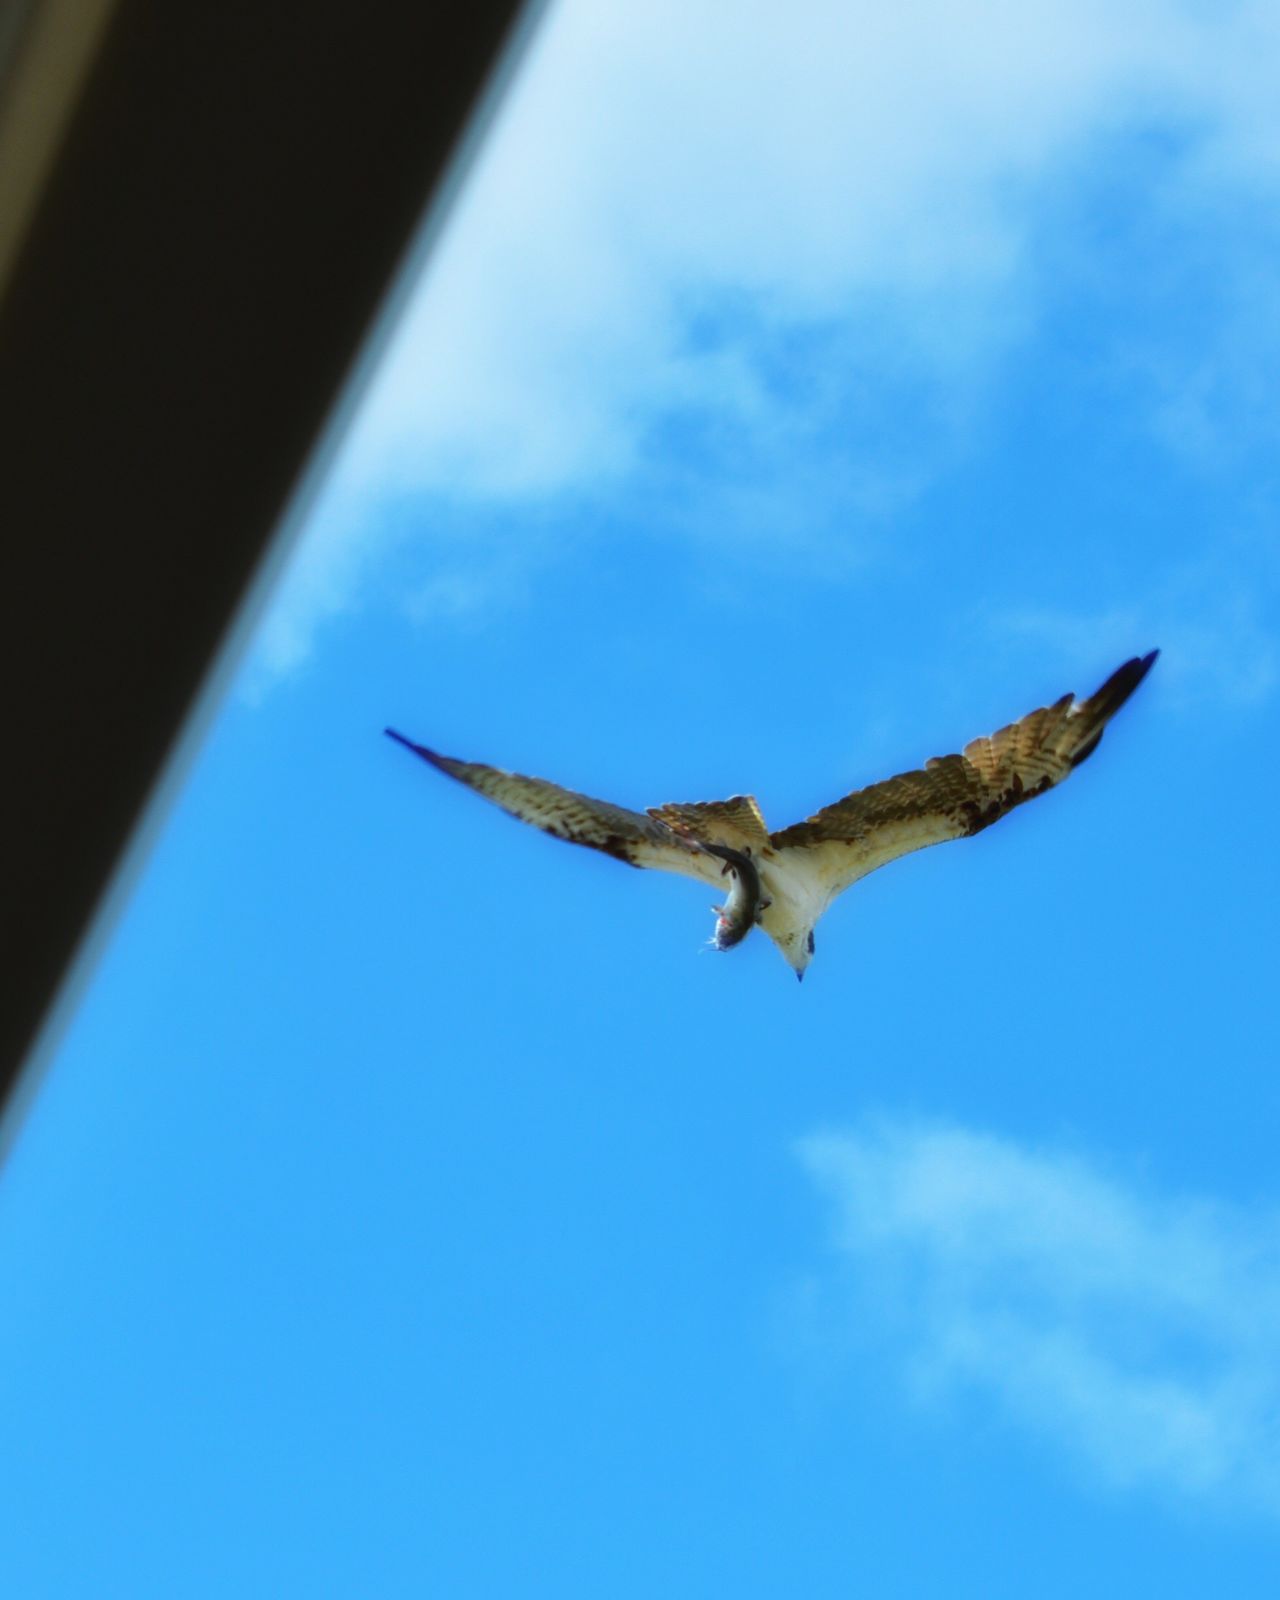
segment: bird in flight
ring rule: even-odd
[[[1070,693],[995,733],[970,742],[961,753],[929,759],[923,767],[856,790],[799,823],[770,833],[755,798],[741,795],[721,801],[661,805],[639,812],[585,796],[550,782],[444,756],[388,728],[387,735],[514,816],[564,840],[597,849],[635,867],[661,868],[729,889],[723,905],[717,906],[713,945],[722,951],[736,946],[758,923],[801,980],[814,954],[814,926],[837,896],[868,873],[919,848],[979,833],[1013,809],[1060,783],[1096,749],[1107,723],[1141,683],[1159,653],[1154,651],[1122,664],[1091,697],[1079,702]]]

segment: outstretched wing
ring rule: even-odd
[[[521,820],[563,840],[596,849],[636,867],[668,870],[718,885],[723,875],[724,861],[699,850],[699,836],[690,828],[675,829],[655,813],[650,815],[591,798],[545,780],[521,776],[491,766],[448,758],[388,728],[387,734],[437,768]],[[699,807],[670,807],[673,812],[697,811]]]
[[[980,832],[1011,810],[1064,780],[1097,746],[1107,722],[1137,688],[1159,653],[1126,661],[1089,700],[1078,702],[1069,694],[993,734],[969,743],[961,754],[934,758],[918,769],[854,792],[808,819],[771,836],[775,852],[798,852],[790,861],[818,884],[828,900],[873,870],[919,848]]]

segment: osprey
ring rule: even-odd
[[[1159,651],[1126,661],[1090,698],[1078,702],[1071,693],[953,755],[931,758],[923,767],[852,792],[803,821],[771,834],[754,797],[739,795],[723,801],[660,805],[640,813],[572,791],[549,782],[441,755],[388,728],[386,733],[439,769],[518,818],[564,840],[597,849],[631,865],[673,871],[718,886],[730,880],[725,905],[716,907],[715,948],[725,950],[739,943],[758,922],[801,980],[814,952],[814,927],[835,897],[870,872],[919,848],[981,832],[1008,812],[1061,782],[1096,749],[1108,721],[1142,682]]]

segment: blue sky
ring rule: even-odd
[[[807,6],[782,27],[766,9],[552,6],[312,500],[285,571],[62,1040],[0,1188],[1,1520],[11,1589],[25,1596],[218,1594],[1009,1595],[1272,1593],[1280,1527],[1280,1192],[1273,1034],[1277,875],[1266,810],[1280,777],[1278,603],[1280,32],[1269,7],[1018,5]],[[966,741],[1158,644],[1161,662],[1077,778],[974,841],[916,855],[858,885],[825,919],[803,989],[762,937],[716,956],[705,890],[522,831],[380,737],[387,723],[450,753],[537,773],[631,805],[755,792],[773,825]]]

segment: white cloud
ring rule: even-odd
[[[887,1121],[805,1140],[800,1152],[805,1166],[836,1209],[835,1242],[857,1301],[857,1315],[882,1317],[905,1354],[910,1382],[921,1400],[961,1391],[991,1396],[1016,1423],[1053,1438],[1115,1487],[1148,1485],[1189,1495],[1228,1498],[1280,1514],[1280,1216],[1252,1214],[1201,1200],[1163,1196],[1112,1178],[1078,1157],[952,1127]]]
[[[704,413],[741,438],[763,484],[784,465],[775,440],[798,442],[802,473],[807,429],[847,415],[844,473],[833,474],[852,511],[899,503],[950,453],[989,372],[1034,317],[1041,293],[1026,251],[1039,193],[1119,130],[1147,123],[1195,130],[1185,185],[1273,181],[1280,170],[1277,27],[1268,6],[1198,7],[1169,0],[991,0],[977,11],[942,0],[908,0],[897,6],[817,0],[783,10],[761,4],[612,6],[601,0],[559,0],[549,11],[341,455],[338,473],[348,510],[302,548],[273,626],[281,659],[301,653],[313,620],[356,586],[360,564],[374,547],[367,501],[387,487],[491,502],[593,491],[636,470],[663,418]],[[760,330],[830,329],[834,372],[809,371],[798,391],[779,394]],[[876,402],[904,379],[924,389],[911,463],[886,461]],[[745,320],[723,337],[699,337],[700,318],[728,298]]]

